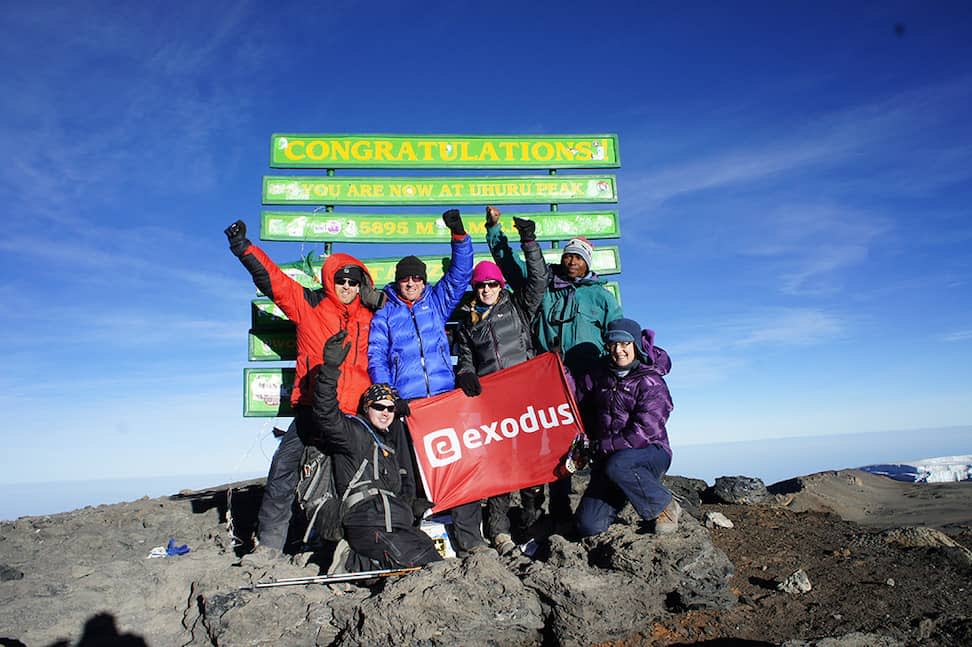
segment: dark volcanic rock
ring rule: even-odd
[[[768,499],[769,493],[762,480],[758,478],[742,476],[723,476],[717,478],[713,487],[707,493],[707,497],[717,502],[729,504],[758,504]]]
[[[663,484],[671,490],[678,499],[683,509],[697,519],[702,518],[701,509],[702,497],[708,488],[707,483],[703,480],[677,476],[667,475],[663,477]]]
[[[0,581],[18,580],[24,578],[24,573],[21,571],[10,567],[4,564],[0,564]]]
[[[722,552],[712,545],[707,531],[690,517],[685,517],[676,534],[662,537],[637,533],[637,525],[616,524],[600,535],[574,543],[557,536],[552,537],[549,557],[546,562],[537,562],[527,569],[526,585],[536,590],[544,604],[550,633],[563,645],[583,645],[620,638],[647,626],[670,613],[699,608],[724,608],[736,602],[728,584],[734,568]]]
[[[15,578],[0,582],[0,637],[30,645],[73,644],[90,633],[92,622],[130,640],[156,645],[212,646],[217,645],[277,646],[391,644],[453,645],[527,645],[585,644],[628,635],[655,619],[683,609],[719,608],[733,601],[726,582],[733,565],[712,545],[707,531],[686,514],[677,534],[662,538],[636,533],[640,521],[629,506],[608,533],[576,543],[555,535],[536,561],[525,557],[501,558],[487,554],[433,564],[418,572],[384,581],[373,589],[353,587],[340,593],[320,584],[250,590],[249,586],[258,581],[318,574],[318,567],[303,555],[265,565],[240,560],[235,551],[241,524],[248,527],[258,500],[251,485],[239,485],[231,496],[220,490],[90,508],[69,513],[0,523],[0,561]],[[147,559],[153,548],[164,544],[171,537],[192,547],[190,553],[178,557]],[[699,484],[687,480],[675,482],[689,501]]]
[[[421,572],[390,581],[384,590],[353,608],[346,608],[336,613],[335,621],[339,628],[336,645],[425,645],[429,647],[461,644],[465,646],[528,646],[541,644],[544,617],[537,594],[522,583],[498,557],[479,553],[462,560],[450,560],[431,565]]]

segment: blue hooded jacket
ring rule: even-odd
[[[372,383],[387,383],[396,388],[402,398],[411,399],[432,396],[455,388],[455,380],[445,325],[465,292],[470,281],[473,267],[473,247],[469,235],[462,239],[452,241],[452,255],[450,265],[442,279],[435,284],[427,286],[418,300],[410,306],[398,295],[395,283],[386,284],[384,290],[388,297],[386,305],[373,316],[368,347],[369,373]]]

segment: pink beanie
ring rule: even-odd
[[[485,260],[478,263],[473,269],[471,281],[471,285],[474,286],[478,283],[493,280],[500,282],[501,288],[505,288],[506,283],[499,267],[492,261]]]

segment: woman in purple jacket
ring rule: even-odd
[[[589,484],[574,516],[580,536],[594,535],[605,531],[628,501],[645,521],[654,521],[655,534],[669,534],[676,530],[681,508],[669,490],[660,482],[671,463],[672,454],[665,426],[674,404],[663,376],[670,371],[671,363],[668,353],[653,344],[654,332],[640,327],[634,320],[621,318],[609,323],[605,335],[608,354],[578,385],[579,404],[594,458]]]

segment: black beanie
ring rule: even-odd
[[[346,278],[358,281],[359,283],[363,282],[364,276],[361,268],[355,265],[346,265],[336,272],[334,277],[335,281]]]
[[[420,276],[424,282],[427,282],[427,269],[424,262],[414,255],[403,257],[396,265],[395,280],[399,281],[408,276]]]

